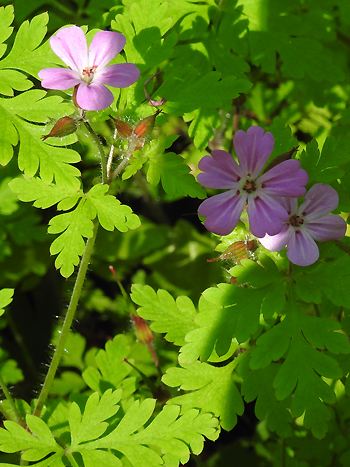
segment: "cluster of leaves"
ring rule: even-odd
[[[346,0],[194,1],[139,0],[74,2],[78,15],[68,18],[64,8],[69,2],[52,0],[43,2],[14,2],[18,25],[26,19],[13,35],[13,6],[0,7],[0,164],[6,166],[0,188],[1,286],[17,286],[24,277],[44,275],[50,263],[47,251],[56,256],[55,265],[65,279],[71,276],[97,223],[103,227],[96,245],[94,269],[100,281],[113,282],[107,266],[116,263],[120,280],[133,282],[131,297],[137,308],[126,297],[115,299],[89,282],[79,318],[92,310],[127,321],[131,312],[148,321],[154,334],[156,349],[164,375],[160,378],[148,348],[136,340],[128,325],[101,349],[94,348],[78,333],[72,334],[43,415],[39,419],[24,401],[15,401],[23,419],[6,421],[0,431],[1,465],[15,465],[20,451],[22,460],[38,466],[91,465],[175,466],[202,452],[204,437],[215,441],[221,429],[232,430],[248,404],[253,403],[258,426],[247,450],[243,440],[204,461],[202,465],[226,465],[246,452],[241,465],[346,466],[350,463],[349,430],[350,363],[348,279],[350,275],[349,245],[346,238],[340,245],[321,245],[321,260],[311,267],[290,269],[283,255],[268,253],[259,247],[254,258],[224,264],[227,268],[205,263],[218,241],[182,220],[170,228],[172,203],[185,197],[203,199],[206,193],[195,180],[197,162],[207,147],[231,148],[232,121],[244,129],[253,120],[273,132],[277,143],[272,158],[299,144],[298,156],[311,181],[331,183],[340,194],[340,211],[350,212],[350,195],[347,177],[350,169],[349,112],[349,8]],[[126,35],[125,57],[140,68],[143,79],[132,88],[114,91],[116,100],[111,113],[132,122],[151,114],[144,100],[144,85],[153,87],[153,97],[167,99],[152,140],[135,153],[121,178],[110,187],[96,182],[99,174],[96,146],[90,142],[82,126],[75,135],[41,141],[51,122],[76,111],[65,95],[36,89],[38,70],[58,63],[46,40],[48,13],[35,16],[31,12],[50,5],[50,30],[72,22],[112,28]],[[23,378],[15,362],[1,349],[1,379],[13,385]],[[109,110],[90,117],[105,142],[110,142]],[[219,252],[246,235],[244,227],[223,239],[217,247]],[[121,193],[123,201],[145,206],[141,219],[114,196],[115,191]],[[11,290],[0,291],[0,313],[9,303]],[[56,236],[51,245],[42,225],[48,223],[48,233]],[[1,326],[11,326],[4,313]],[[6,401],[3,410],[13,415]],[[197,205],[190,204],[191,217]],[[123,152],[122,141],[115,150]],[[17,202],[32,202],[34,207]]]

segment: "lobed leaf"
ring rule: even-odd
[[[191,363],[199,357],[204,360],[208,359],[214,350],[219,356],[225,354],[229,349],[234,338],[240,343],[242,343],[249,339],[257,331],[259,326],[260,305],[265,293],[262,289],[255,289],[241,288],[228,284],[218,284],[218,287],[212,287],[203,292],[199,302],[199,312],[195,321],[198,327],[188,333],[185,339],[187,343],[182,347],[179,361],[183,364]]]
[[[140,306],[136,312],[144,319],[151,321],[151,329],[156,332],[165,334],[165,339],[179,346],[185,344],[185,335],[195,328],[194,320],[196,315],[196,310],[192,302],[188,297],[180,296],[175,300],[167,291],[160,289],[156,292],[149,285],[133,284],[132,289],[131,297],[135,304]]]
[[[87,441],[93,440],[100,437],[106,430],[108,426],[107,420],[117,413],[119,409],[118,403],[121,396],[121,391],[119,390],[113,392],[110,388],[100,396],[96,392],[91,395],[86,402],[83,414],[82,415],[78,405],[73,401],[70,407],[68,421],[69,421],[71,440],[71,450],[79,450],[78,445]]]
[[[79,265],[80,257],[83,253],[85,246],[84,238],[90,238],[93,234],[93,220],[96,214],[89,202],[84,198],[79,203],[76,208],[72,211],[56,216],[50,220],[49,225],[48,232],[54,234],[61,233],[53,242],[50,248],[51,255],[58,255],[55,261],[56,268],[59,269],[62,275],[67,278],[74,273],[74,267]]]
[[[34,201],[33,205],[36,207],[45,209],[54,205],[67,198],[71,199],[73,197],[76,203],[82,194],[79,181],[76,179],[75,183],[67,186],[63,185],[63,186],[52,183],[46,183],[41,179],[37,177],[32,178],[24,176],[13,179],[9,184],[11,189],[21,201],[28,202]]]
[[[167,406],[146,426],[154,410],[156,401],[152,399],[147,399],[141,402],[136,401],[130,406],[116,428],[104,437],[94,441],[86,443],[81,449],[114,449],[122,453],[134,467],[143,467],[147,465],[158,466],[165,464],[177,466],[181,461],[182,465],[187,462],[190,454],[190,450],[196,454],[200,453],[203,448],[204,435],[210,439],[217,439],[217,421],[211,414],[202,414],[197,410],[193,409],[186,411],[181,416],[179,406]]]
[[[45,91],[39,90],[31,90],[14,97],[0,100],[0,111],[3,116],[0,122],[0,163],[5,166],[11,159],[13,155],[13,147],[19,144],[18,166],[27,176],[32,177],[39,171],[41,179],[48,184],[55,180],[58,185],[71,186],[77,184],[76,178],[80,175],[79,169],[69,164],[80,162],[80,156],[76,151],[47,144],[39,139],[43,134],[43,127],[33,123],[45,123],[49,117],[58,118],[72,111],[71,105],[63,103],[61,98],[57,96],[45,97]]]
[[[96,185],[86,194],[86,198],[93,211],[97,214],[99,222],[104,229],[111,231],[115,228],[122,232],[126,232],[130,229],[137,229],[140,225],[140,220],[138,216],[134,214],[129,206],[123,205],[112,195],[107,194],[109,188],[108,185],[101,185]]]
[[[181,406],[183,411],[193,408],[198,408],[205,412],[210,412],[219,418],[221,426],[228,431],[232,429],[237,423],[237,415],[242,415],[244,408],[242,400],[234,381],[233,372],[237,362],[233,362],[221,367],[217,367],[197,361],[190,365],[184,365],[183,368],[169,368],[161,380],[170,387],[177,387],[187,392],[179,396],[176,396],[169,400],[168,404],[177,404]]]
[[[350,353],[350,346],[348,340],[342,333],[338,332],[339,326],[329,320],[303,315],[297,307],[290,309],[285,319],[277,325],[258,338],[256,348],[252,350],[250,364],[252,371],[267,367],[272,361],[283,360],[273,382],[276,398],[282,401],[293,394],[291,409],[294,416],[298,417],[304,414],[304,423],[306,427],[310,428],[316,437],[323,437],[327,429],[327,423],[331,416],[325,403],[331,403],[335,401],[334,391],[324,378],[339,379],[342,375],[342,371],[337,361],[322,349],[329,348],[333,352]]]

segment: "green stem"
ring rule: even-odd
[[[113,135],[113,142],[110,148],[109,154],[106,167],[107,176],[108,182],[110,182],[111,174],[112,163],[114,154],[115,146],[114,146],[118,133],[117,129],[115,129]]]
[[[64,321],[55,351],[52,359],[34,410],[33,415],[40,416],[43,407],[47,398],[55,377],[56,372],[62,356],[64,352],[66,342],[75,314],[82,290],[82,289],[92,254],[98,230],[98,223],[96,222],[94,226],[94,229],[92,237],[88,239],[80,264],[73,290],[70,301]]]
[[[14,414],[15,420],[18,424],[19,423],[21,418],[18,413],[15,403],[8,389],[6,384],[3,379],[1,375],[0,376],[0,387],[13,412]],[[7,417],[8,419],[8,415],[6,416],[6,411],[4,410],[1,410],[3,414]],[[0,405],[1,408],[2,409],[1,404]]]
[[[124,155],[123,159],[119,164],[114,171],[112,175],[112,179],[114,179],[119,176],[121,172],[125,169],[129,162],[131,158],[132,157],[137,145],[137,143],[136,139],[131,139],[129,146]]]
[[[84,118],[83,122],[90,135],[91,135],[97,146],[101,160],[102,182],[102,184],[107,183],[108,179],[107,174],[107,164],[105,152],[104,147],[101,142],[100,139],[93,129],[88,121]]]

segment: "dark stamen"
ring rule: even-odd
[[[254,181],[252,180],[247,180],[244,185],[243,188],[246,192],[251,193],[255,191],[256,191],[256,185]]]
[[[298,227],[304,223],[304,222],[303,218],[299,216],[294,214],[295,215],[290,216],[289,220],[289,224],[295,227]]]

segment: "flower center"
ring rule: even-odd
[[[289,224],[295,227],[299,227],[304,223],[304,219],[302,217],[295,214],[289,217]]]
[[[82,79],[85,83],[89,84],[92,82],[97,66],[95,65],[93,66],[84,68],[82,72]]]
[[[244,184],[242,188],[242,189],[248,193],[251,193],[257,190],[256,184],[254,180],[247,179]]]

